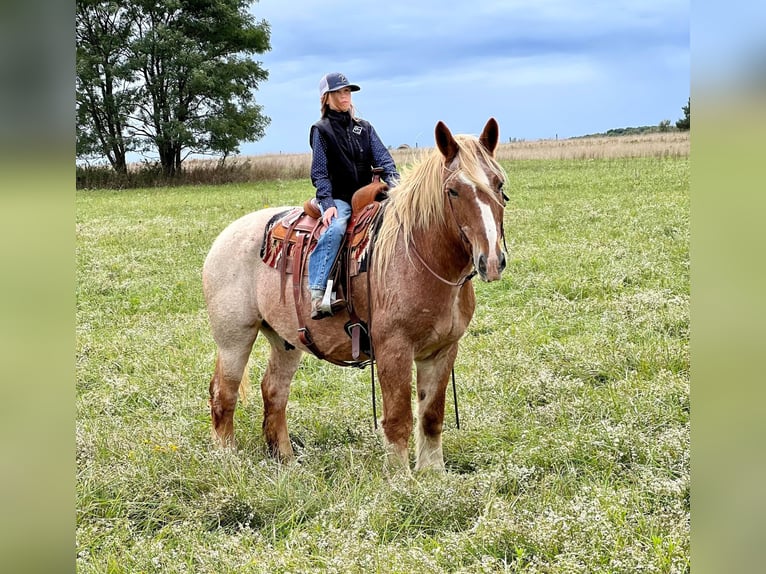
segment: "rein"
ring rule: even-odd
[[[438,280],[447,285],[454,287],[462,287],[465,283],[473,278],[477,273],[475,268],[467,275],[462,279],[456,282],[449,281],[441,276],[436,272],[427,264],[414,245],[410,245],[412,250],[421,264]],[[461,238],[464,243],[470,246],[470,242],[458,222],[455,213],[451,197],[445,185],[444,192],[447,198],[453,220]],[[445,171],[452,172],[445,165]]]
[[[478,272],[474,269],[467,275],[461,280],[457,282],[453,282],[446,279],[442,277],[431,268],[423,259],[414,246],[411,246],[412,251],[413,251],[422,265],[436,278],[442,282],[450,286],[457,287],[462,287],[465,283],[473,278]]]
[[[374,347],[372,333],[372,323],[373,317],[372,306],[371,285],[372,263],[375,241],[373,240],[370,245],[370,250],[368,256],[368,265],[366,273],[367,277],[368,317],[368,333],[370,348],[370,358],[368,362],[370,367],[371,385],[371,396],[373,415],[374,429],[378,430],[375,385],[375,372],[376,364]],[[431,269],[425,262],[413,246],[413,250],[425,268],[429,270],[435,277],[451,286],[461,286],[476,274],[475,270],[458,283],[454,283],[442,278]],[[451,374],[455,412],[456,428],[460,430],[457,393],[454,365]],[[373,223],[374,227],[378,225],[384,216],[385,212],[385,202],[384,207],[380,211],[378,217],[378,221]]]
[[[375,371],[376,365],[373,338],[372,335],[372,320],[373,318],[372,307],[371,284],[372,262],[377,233],[375,233],[370,243],[366,275],[368,304],[367,308],[368,312],[368,320],[367,324],[370,353],[369,363],[370,367],[372,404],[373,414],[374,430],[378,429],[376,404],[375,383]],[[372,222],[374,232],[376,232],[385,212],[385,202],[377,217],[377,221]]]

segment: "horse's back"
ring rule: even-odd
[[[265,229],[268,223],[275,215],[290,209],[290,206],[264,209],[247,214],[229,224],[215,239],[205,259],[202,272],[203,291],[209,311],[215,311],[225,306],[231,306],[234,301],[247,304],[253,302],[252,280],[264,264],[261,259],[261,250]]]
[[[268,208],[248,213],[227,225],[214,240],[205,262],[205,267],[220,254],[221,250],[230,255],[231,248],[239,248],[255,241],[259,248],[263,238],[263,233],[268,222],[274,215],[291,209],[291,207]]]
[[[220,232],[214,241],[206,257],[203,267],[203,276],[211,272],[219,266],[248,262],[254,257],[259,258],[265,229],[267,224],[274,215],[292,209],[288,207],[278,207],[276,208],[269,208],[249,213],[232,222]]]

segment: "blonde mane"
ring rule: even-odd
[[[375,245],[374,270],[380,277],[394,257],[398,237],[401,233],[404,238],[405,254],[409,257],[410,241],[415,230],[430,229],[437,231],[445,225],[444,196],[443,179],[444,157],[438,148],[433,148],[426,156],[404,171],[399,185],[389,191],[389,199]],[[505,171],[475,136],[454,135],[459,151],[452,165],[456,168],[448,170],[453,174],[462,173],[479,189],[494,194],[485,184],[486,178],[482,175],[485,165],[505,182]]]

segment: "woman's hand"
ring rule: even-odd
[[[337,217],[337,208],[334,206],[327,209],[324,213],[322,217],[323,223],[328,227],[331,223],[333,218]]]

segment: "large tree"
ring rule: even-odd
[[[136,90],[133,80],[135,75],[128,65],[128,45],[131,34],[131,26],[123,7],[116,1],[76,0],[76,103],[77,107],[76,136],[76,153],[78,157],[98,156],[106,157],[116,172],[123,173],[127,170],[126,153],[135,149],[135,143],[127,133],[128,119],[133,107]]]
[[[118,132],[125,150],[156,151],[165,174],[171,177],[180,170],[183,159],[191,153],[207,153],[225,156],[238,151],[239,142],[260,140],[269,121],[252,97],[260,82],[267,78],[267,71],[249,56],[269,51],[269,25],[264,21],[257,21],[247,10],[250,0],[77,0],[78,82],[78,155],[98,153],[112,160],[113,132]],[[99,34],[100,28],[92,24],[100,13],[107,13],[126,26],[119,42],[112,42],[113,33]],[[110,132],[102,117],[105,109],[115,110]],[[118,74],[113,71],[113,62],[119,62]]]

